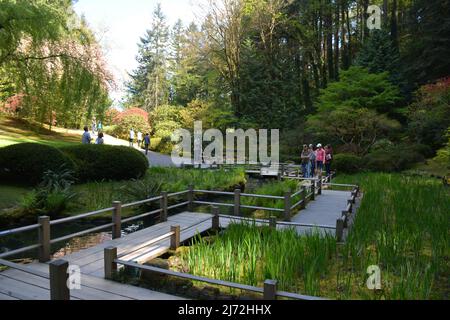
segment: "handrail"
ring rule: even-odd
[[[127,208],[135,206],[149,203],[157,201],[162,199],[162,196],[158,196],[156,197],[150,198],[148,199],[135,202],[127,204],[122,205],[122,208]]]
[[[0,265],[3,265],[10,268],[14,269],[40,277],[45,279],[49,279],[50,277],[46,274],[42,272],[37,271],[19,264],[15,263],[2,259],[0,259]]]
[[[23,227],[7,230],[4,231],[0,231],[0,237],[10,235],[24,232],[37,229],[40,227],[40,224],[33,224],[35,225],[31,225]]]
[[[284,212],[284,209],[275,208],[263,207],[247,205],[242,205],[239,207],[246,209],[262,210],[265,211],[282,212]]]
[[[89,217],[114,210],[113,206],[112,208],[108,208],[95,211],[71,217],[54,220],[50,221],[50,225],[56,225],[60,224],[74,221],[85,218]]]
[[[243,197],[263,198],[268,199],[283,200],[284,198],[283,196],[279,196],[263,195],[251,194],[241,193],[240,195]]]
[[[205,190],[194,190],[195,193],[203,193],[208,194],[225,195],[234,195],[234,193],[232,192],[217,191]]]
[[[201,201],[193,201],[194,204],[205,205],[221,206],[226,207],[234,207],[234,204],[222,203],[215,202]]]
[[[120,222],[125,223],[126,223],[137,220],[143,218],[144,218],[148,216],[154,215],[162,212],[162,209],[158,209],[147,213],[141,214],[137,216],[129,217],[131,218],[124,219]]]
[[[162,269],[155,267],[145,265],[141,265],[137,263],[126,261],[120,260],[118,259],[113,262],[126,266],[137,268],[141,270],[145,270],[167,275],[201,282],[238,289],[250,291],[263,294],[263,289],[261,288],[252,286],[225,281],[208,278],[204,277],[196,276],[190,274],[182,273],[170,270]]]
[[[114,223],[110,223],[104,225],[93,228],[83,231],[75,233],[65,236],[51,240],[50,239],[50,244],[52,244],[68,240],[76,237],[81,236],[98,231],[114,226]]]
[[[12,256],[35,249],[39,248],[42,246],[39,244],[35,244],[26,247],[10,251],[0,254],[0,259],[2,258],[6,258],[10,256]]]

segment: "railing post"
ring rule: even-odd
[[[277,281],[275,280],[266,280],[264,283],[264,300],[276,300],[277,298],[276,291],[277,293]]]
[[[276,230],[277,226],[277,218],[275,216],[271,216],[269,219],[269,224],[270,228]]]
[[[188,201],[189,201],[188,206],[188,210],[189,212],[193,212],[194,210],[194,187],[193,185],[189,185],[189,189],[187,202]]]
[[[291,195],[292,195],[291,191],[289,191],[285,193],[284,200],[284,220],[288,222],[292,221],[291,220]]]
[[[56,260],[49,264],[50,288],[50,292],[51,300],[70,300],[70,291],[67,283],[69,278],[68,272],[69,262],[62,260]]]
[[[44,263],[50,261],[51,259],[50,255],[51,255],[50,251],[51,247],[50,240],[50,217],[46,216],[42,216],[38,218],[38,224],[40,225],[38,233],[39,243],[40,244],[39,251],[39,262]]]
[[[318,195],[322,195],[322,181],[320,178],[318,181]]]
[[[179,248],[180,244],[180,226],[172,226],[171,228],[171,232],[175,233],[171,236],[170,241],[170,248],[171,250],[175,250]]]
[[[312,195],[311,197],[311,201],[314,201],[315,199],[315,182],[314,180],[310,181],[312,182],[311,187],[311,191]]]
[[[342,242],[343,240],[344,222],[342,218],[338,218],[336,224],[336,238],[337,242]]]
[[[343,226],[343,228],[347,228],[348,226],[349,212],[347,211],[342,211],[342,215],[344,223]]]
[[[161,216],[161,222],[166,222],[168,217],[168,193],[166,192],[162,192],[161,195]]]
[[[240,205],[241,207],[241,190],[239,189],[235,189],[234,196],[234,215],[236,216],[240,216],[241,214]]]
[[[301,207],[303,208],[301,209],[306,209],[307,201],[307,195],[306,188],[305,186],[301,186],[302,190],[301,196],[302,195],[303,202]]]
[[[220,224],[219,209],[217,206],[213,206],[212,209],[213,218],[212,219],[212,230],[217,231],[220,229]]]
[[[113,225],[112,230],[112,239],[117,239],[121,238],[121,218],[122,204],[120,201],[117,201],[113,202],[113,212],[112,221]]]
[[[349,199],[347,202],[347,204],[349,208],[349,213],[352,213],[353,211],[353,199]]]
[[[104,267],[105,279],[112,280],[114,275],[117,271],[117,263],[114,261],[117,260],[117,247],[108,247],[104,249]]]

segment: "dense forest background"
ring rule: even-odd
[[[138,45],[138,68],[131,72],[123,105],[125,112],[109,109],[108,91],[115,83],[106,68],[94,36],[84,21],[73,13],[71,1],[23,1],[1,0],[0,29],[0,96],[5,112],[14,112],[44,122],[55,119],[64,126],[80,126],[94,116],[103,120],[111,134],[123,136],[131,126],[144,131],[151,130],[154,137],[154,149],[169,153],[172,148],[170,137],[176,128],[193,129],[194,120],[202,120],[205,128],[212,127],[224,130],[231,127],[281,129],[281,159],[297,161],[302,143],[330,143],[354,168],[363,165],[376,170],[400,170],[438,154],[439,159],[450,162],[449,142],[450,112],[450,0],[433,1],[421,0],[209,0],[201,9],[205,17],[201,24],[184,25],[181,21],[170,27],[159,5],[154,9],[153,18]],[[367,25],[374,12],[367,11],[372,4],[381,8],[381,30],[370,30]],[[69,28],[75,19],[77,28]]]

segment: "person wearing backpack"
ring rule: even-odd
[[[331,168],[333,157],[333,150],[331,146],[332,145],[327,145],[325,149],[325,163],[326,173],[327,177],[331,175]]]
[[[303,150],[301,154],[302,173],[304,178],[308,178],[309,176],[309,172],[310,154],[310,150],[309,150],[307,145],[306,144],[303,146]]]

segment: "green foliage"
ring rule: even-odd
[[[75,145],[61,148],[61,151],[72,159],[76,165],[76,175],[80,182],[95,181],[113,181],[130,179],[142,177],[145,173],[149,166],[148,159],[140,152],[132,148],[127,147],[103,145]]]
[[[38,215],[47,215],[53,218],[57,217],[72,205],[70,204],[77,198],[78,194],[72,191],[71,187],[75,180],[72,175],[72,171],[61,168],[60,171],[55,172],[50,170],[45,173],[42,181],[36,189],[24,196],[19,205],[19,207],[25,215],[37,216]]]
[[[335,170],[339,173],[345,173],[350,174],[360,172],[364,166],[362,158],[356,155],[352,154],[338,154],[333,157],[335,158],[334,159],[332,164],[333,166],[333,170]]]
[[[434,84],[422,86],[416,93],[416,100],[409,106],[407,111],[409,123],[408,128],[409,133],[412,138],[419,143],[428,145],[436,150],[444,146],[447,140],[445,135],[447,130],[450,125],[450,78],[440,80]]]
[[[400,125],[397,121],[390,119],[385,115],[379,114],[375,111],[364,108],[355,109],[348,107],[336,107],[338,108],[320,112],[316,115],[309,117],[307,122],[308,128],[308,132],[318,137],[323,141],[330,141],[335,144],[338,143],[343,145],[342,149],[348,152],[355,153],[363,155],[367,153],[378,140],[388,137],[400,129]]]
[[[298,235],[294,228],[276,231],[266,227],[259,227],[251,223],[239,223],[229,225],[224,233],[216,238],[213,244],[199,236],[195,240],[193,246],[181,253],[180,258],[191,274],[227,281],[262,287],[265,279],[277,279],[280,290],[292,292],[301,292],[305,294],[320,296],[321,292],[319,282],[320,277],[324,277],[329,273],[331,266],[330,262],[334,256],[336,243],[335,238],[330,235],[321,236],[317,231],[305,236]]]
[[[34,185],[40,182],[47,171],[63,167],[68,170],[74,170],[74,162],[57,149],[49,146],[40,144],[26,143],[9,146],[0,149],[0,177],[6,181],[11,181],[28,185]]]
[[[366,155],[363,160],[364,162],[364,167],[372,171],[391,172],[397,172],[409,169],[415,164],[424,161],[424,156],[419,151],[421,148],[413,145],[396,145],[389,148],[374,151]]]
[[[360,67],[351,67],[349,70],[341,72],[339,81],[331,83],[326,89],[321,90],[318,107],[318,112],[327,112],[338,109],[350,107],[354,109],[366,108],[372,110],[382,113],[393,113],[397,102],[401,99],[399,88],[391,83],[387,72],[376,74],[370,73],[367,69]]]

